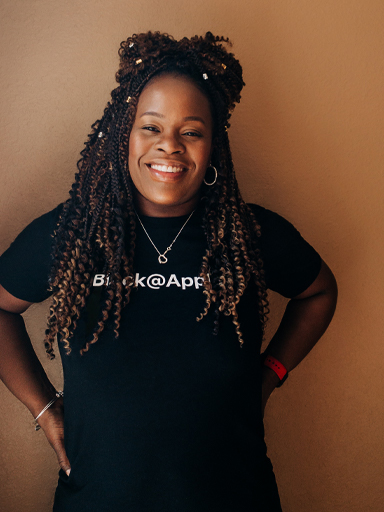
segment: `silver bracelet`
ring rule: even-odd
[[[44,412],[48,409],[60,398],[64,395],[63,391],[57,391],[54,398],[48,403],[36,417],[37,418],[34,419],[35,431],[37,431],[41,428],[37,420],[39,419]]]

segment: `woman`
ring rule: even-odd
[[[61,468],[53,511],[152,511],[281,511],[276,485],[263,438],[262,412],[272,391],[305,356],[326,329],[335,309],[336,287],[332,273],[316,252],[285,219],[259,206],[244,204],[235,179],[227,133],[231,112],[243,86],[241,65],[225,47],[227,40],[210,35],[177,41],[167,35],[151,32],[130,37],[120,47],[121,62],[116,87],[101,119],[95,123],[78,165],[79,171],[67,202],[36,220],[24,230],[0,260],[0,304],[3,336],[0,369],[5,384],[27,406],[57,453]],[[45,342],[48,355],[54,357],[53,342],[57,335],[64,369],[64,398],[52,387],[34,353],[20,315],[31,304],[53,294]],[[283,319],[260,362],[260,346],[268,306],[267,287],[291,298]]]

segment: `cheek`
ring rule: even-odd
[[[141,181],[142,179],[140,171],[140,158],[143,152],[139,138],[131,135],[129,142],[128,166],[128,170],[133,183],[136,189],[141,188]]]
[[[211,152],[210,147],[206,147],[200,152],[199,159],[199,164],[201,168],[201,173],[202,171],[204,176],[206,169],[209,165],[211,157]]]
[[[133,164],[138,157],[138,155],[139,157],[140,143],[137,136],[131,135],[129,141],[129,151],[128,160],[131,165],[131,163]]]
[[[140,164],[141,166],[143,156],[146,154],[147,149],[145,143],[140,137],[134,134],[130,136],[129,142],[128,167],[131,178],[137,188],[140,184],[143,179],[142,173],[140,170]]]

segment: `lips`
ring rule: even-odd
[[[172,173],[174,174],[182,172],[185,170],[185,167],[172,165],[156,164],[147,164],[148,167],[153,170],[166,173]]]

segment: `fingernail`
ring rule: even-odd
[[[71,471],[72,470],[68,469],[65,471],[67,476],[69,477]]]

